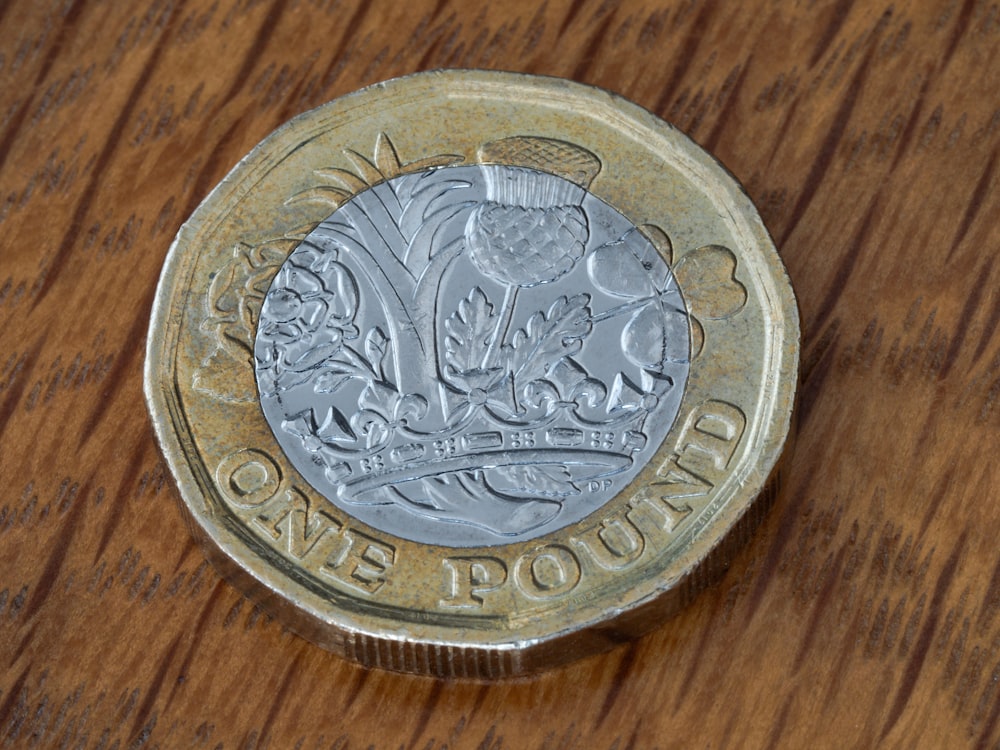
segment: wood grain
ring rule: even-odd
[[[998,166],[1000,143],[1000,10],[986,0],[600,2],[596,0],[473,4],[450,0],[153,0],[146,2],[0,0],[0,746],[23,748],[384,748],[997,747],[1000,743],[1000,294]],[[498,68],[563,76],[615,90],[678,125],[714,153],[743,181],[778,243],[799,295],[805,334],[798,442],[782,498],[719,585],[644,640],[531,679],[480,685],[364,671],[288,634],[218,577],[191,542],[156,448],[140,392],[144,339],[158,271],[179,224],[246,151],[289,117],[368,83],[422,69],[452,66]]]

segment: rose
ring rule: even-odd
[[[359,329],[352,323],[357,312],[358,294],[355,280],[346,267],[336,262],[326,263],[322,275],[288,261],[278,272],[263,303],[255,349],[257,377],[262,394],[270,396],[297,386],[310,378],[316,369],[340,351],[344,340],[357,337]]]

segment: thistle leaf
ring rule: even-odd
[[[369,187],[369,184],[350,171],[338,168],[330,167],[313,170],[314,174],[318,177],[324,180],[342,188],[350,195],[360,192]]]
[[[405,168],[407,172],[413,172],[441,166],[449,166],[464,161],[464,156],[455,154],[442,154],[426,157],[407,164]]]
[[[358,175],[369,187],[383,181],[385,177],[372,162],[358,152],[351,149],[345,149],[343,153],[356,169]]]
[[[374,155],[376,166],[384,178],[389,179],[398,175],[401,169],[401,164],[394,146],[388,136],[383,131],[377,138]]]
[[[351,192],[330,186],[316,186],[294,194],[289,198],[285,200],[284,205],[289,206],[301,203],[311,203],[324,205],[335,209],[351,196]]]
[[[459,197],[453,197],[454,191],[470,188],[470,183],[462,180],[448,179],[439,179],[429,179],[414,189],[405,202],[400,222],[400,228],[405,237],[412,239],[420,228],[429,222],[434,224],[435,229],[457,213],[457,209],[471,205],[468,201],[463,202]],[[451,212],[443,212],[451,208]]]

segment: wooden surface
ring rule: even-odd
[[[0,748],[394,748],[995,747],[1000,741],[1000,277],[997,182],[1000,141],[1000,10],[988,0],[663,2],[527,2],[255,0],[0,0]],[[191,541],[155,445],[141,393],[145,333],[157,276],[176,228],[237,160],[274,127],[298,113],[368,83],[421,69],[452,66],[500,68],[565,76],[615,90],[672,121],[713,152],[743,181],[774,235],[799,296],[805,332],[799,439],[782,498],[723,580],[677,617],[640,642],[525,681],[478,685],[364,671],[286,632],[220,579]]]

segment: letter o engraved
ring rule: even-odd
[[[640,558],[645,550],[646,541],[641,531],[627,514],[623,513],[606,519],[598,526],[587,531],[579,538],[573,540],[574,544],[590,556],[597,565],[606,570],[622,570],[628,568]]]
[[[518,587],[526,596],[536,599],[546,599],[563,595],[575,588],[581,578],[581,567],[579,561],[572,551],[562,545],[549,545],[521,556],[516,563],[514,579]]]
[[[274,497],[280,485],[281,474],[277,465],[269,455],[257,450],[247,449],[235,452],[222,460],[217,469],[216,478],[226,497],[232,504],[245,508],[256,508],[266,503]]]

